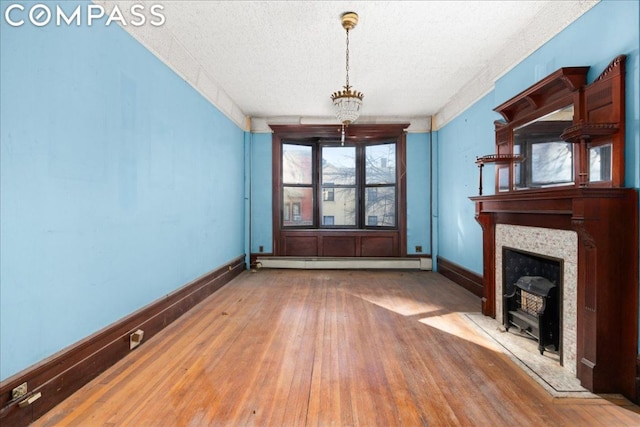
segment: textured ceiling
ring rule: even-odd
[[[441,126],[491,89],[495,80],[593,6],[597,1],[255,1],[164,1],[137,2],[163,5],[166,21],[163,26],[124,27],[135,37],[241,126],[247,127],[246,116],[273,122],[334,122],[330,95],[345,84],[345,32],[340,23],[341,13],[354,10],[361,17],[358,25],[350,34],[350,82],[355,89],[364,93],[363,121],[384,121],[397,117],[422,118],[435,117],[437,126]],[[132,2],[94,1],[109,7],[117,4],[125,11]]]

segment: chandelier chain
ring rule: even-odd
[[[349,86],[349,29],[346,29],[346,87],[348,90]]]
[[[350,30],[354,28],[358,21],[358,15],[354,12],[345,12],[342,16],[342,26],[346,31],[346,47],[345,58],[346,84],[343,89],[335,92],[330,96],[336,111],[336,116],[342,125],[342,135],[341,142],[344,143],[347,126],[355,121],[359,117],[362,104],[363,93],[351,89],[349,78],[349,48],[350,43],[349,36]]]

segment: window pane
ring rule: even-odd
[[[283,184],[312,184],[312,147],[300,145],[282,144],[282,156]]]
[[[337,185],[355,185],[356,181],[355,154],[355,147],[322,147],[322,183],[331,183]]]
[[[396,209],[395,203],[395,187],[367,187],[365,194],[365,216],[367,219],[367,225],[388,227],[392,227],[396,225],[395,213]],[[372,224],[375,216],[376,223]]]
[[[313,192],[311,187],[283,187],[283,213],[282,217],[284,226],[294,226],[313,225]]]
[[[383,144],[381,145],[374,145],[365,147],[366,171],[366,184],[392,184],[396,182],[396,144]]]
[[[333,191],[334,196],[333,200],[322,200],[321,205],[321,215],[323,218],[323,225],[348,226],[352,226],[356,225],[356,193],[355,188],[334,188]],[[325,220],[330,216],[332,219],[333,223],[329,223]]]

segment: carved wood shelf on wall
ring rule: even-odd
[[[493,155],[488,155],[477,157],[475,162],[479,168],[479,195],[482,195],[483,187],[483,168],[485,164],[506,164],[510,165],[514,163],[523,161],[524,157],[523,156],[508,154],[491,154]]]
[[[569,127],[561,134],[561,138],[566,141],[576,143],[580,142],[580,140],[590,140],[604,136],[611,136],[618,132],[619,128],[618,123],[590,123],[581,122]]]
[[[586,75],[590,67],[565,67],[558,70],[537,83],[517,96],[495,108],[494,110],[503,116],[507,122],[513,122],[532,114],[537,115],[540,110],[546,107],[562,107],[566,102],[566,95],[574,92],[582,87],[586,82]],[[549,112],[554,110],[549,109]]]

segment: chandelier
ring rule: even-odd
[[[346,83],[344,89],[333,93],[331,96],[335,110],[336,117],[342,125],[342,141],[343,145],[345,136],[344,127],[355,121],[359,116],[362,105],[363,93],[353,90],[349,83],[349,31],[353,29],[358,22],[358,15],[354,12],[345,12],[341,18],[342,25],[346,32]]]

